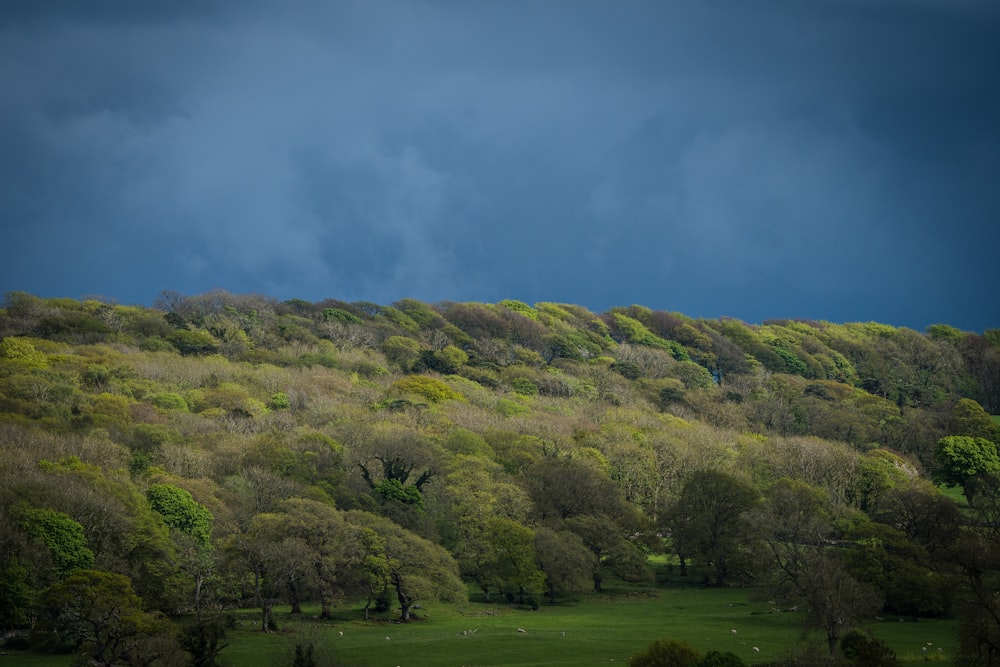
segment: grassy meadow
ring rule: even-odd
[[[478,591],[470,591],[473,601],[461,606],[431,604],[418,609],[411,623],[398,624],[391,615],[364,620],[358,610],[344,606],[331,622],[317,620],[318,609],[306,606],[302,615],[292,617],[286,608],[277,608],[278,633],[259,633],[259,614],[250,608],[236,613],[236,627],[227,634],[228,647],[221,653],[220,663],[229,667],[292,666],[296,645],[314,645],[317,665],[417,666],[480,665],[540,666],[594,664],[626,664],[630,657],[656,639],[684,639],[703,653],[713,650],[734,652],[749,665],[773,662],[805,641],[823,642],[820,635],[803,636],[801,611],[777,610],[767,601],[755,599],[751,590],[653,586],[639,587],[622,584],[598,595],[585,595],[534,610],[482,601]],[[955,621],[904,621],[887,618],[873,622],[867,629],[894,649],[903,663],[949,666],[957,648]],[[71,663],[70,656],[37,656],[12,652],[0,657],[0,665],[63,667]]]

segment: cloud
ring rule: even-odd
[[[74,286],[147,302],[161,289],[263,291],[281,298],[340,298],[390,302],[407,295],[428,300],[564,300],[599,308],[625,303],[752,319],[810,309],[810,315],[851,318],[861,311],[858,295],[876,281],[890,300],[916,302],[912,290],[934,297],[942,314],[959,308],[920,268],[928,252],[951,265],[950,280],[968,279],[996,235],[986,227],[997,213],[1000,95],[988,85],[1000,69],[996,13],[971,0],[947,7],[932,0],[781,2],[633,3],[627,10],[605,3],[461,3],[436,1],[376,3],[186,3],[150,6],[118,3],[27,3],[0,15],[0,129],[0,203],[23,251],[1,253],[3,285],[65,292]]]

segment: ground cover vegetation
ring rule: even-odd
[[[229,614],[252,607],[254,641],[280,636],[283,624],[375,637],[385,626],[455,629],[474,606],[528,614],[615,597],[623,585],[653,593],[635,604],[636,620],[681,587],[692,595],[736,594],[784,614],[803,631],[796,642],[740,655],[704,642],[692,627],[653,627],[641,645],[607,643],[638,665],[817,664],[891,665],[907,658],[892,648],[925,634],[931,618],[954,630],[950,660],[961,665],[1000,664],[1000,425],[989,414],[1000,411],[1000,329],[970,334],[941,323],[921,332],[875,323],[707,320],[632,305],[597,314],[571,304],[397,302],[393,304],[287,301],[217,291],[193,297],[165,292],[151,308],[8,293],[0,310],[0,632],[7,647],[94,665],[216,665],[235,659],[251,628],[232,624]],[[301,642],[280,659],[293,665],[332,664],[321,642]],[[462,659],[504,665],[500,646],[486,645],[494,658]],[[345,665],[368,661],[355,652]]]

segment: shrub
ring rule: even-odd
[[[183,397],[178,394],[170,392],[162,392],[150,396],[149,401],[152,405],[164,410],[175,410],[183,412],[189,412],[189,407],[187,402]]]
[[[899,663],[893,650],[880,640],[871,637],[861,629],[853,629],[843,636],[841,640],[841,651],[850,664],[859,667],[896,667]]]
[[[390,387],[390,391],[397,394],[416,394],[433,403],[441,402],[447,400],[464,400],[464,397],[442,381],[428,376],[414,375],[402,378],[394,382]]]
[[[631,658],[628,664],[632,667],[698,667],[700,656],[697,650],[686,642],[675,640],[656,640],[643,651]]]

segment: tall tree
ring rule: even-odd
[[[748,556],[743,546],[750,543],[752,534],[746,515],[754,506],[758,497],[752,486],[729,474],[714,470],[701,470],[693,474],[684,486],[680,496],[667,513],[666,522],[676,553],[683,557],[691,557],[712,568],[716,585],[721,586],[738,571],[740,562]]]
[[[143,611],[142,600],[135,594],[127,576],[92,570],[80,570],[43,592],[40,598],[41,617],[34,632],[36,636],[75,646],[81,663],[94,666],[149,665],[158,657],[157,653],[169,651],[173,643],[173,627],[165,617]]]
[[[935,453],[939,467],[936,474],[940,481],[950,486],[961,486],[970,506],[975,506],[980,487],[990,484],[990,478],[1000,477],[1000,453],[995,443],[982,437],[962,436],[947,436],[939,440]]]
[[[409,621],[413,605],[420,600],[433,599],[456,601],[467,599],[466,587],[460,578],[458,566],[447,551],[435,544],[382,517],[361,511],[353,510],[347,513],[348,522],[373,530],[384,543],[384,566],[388,581],[400,605],[400,621]]]
[[[822,493],[801,482],[784,479],[776,483],[766,491],[764,501],[752,512],[751,521],[754,532],[759,538],[760,557],[757,576],[770,587],[774,595],[789,604],[800,605],[805,609],[807,627],[824,631],[831,656],[841,636],[860,619],[877,611],[881,603],[872,590],[862,585],[846,571],[831,544],[834,531],[829,503]]]

